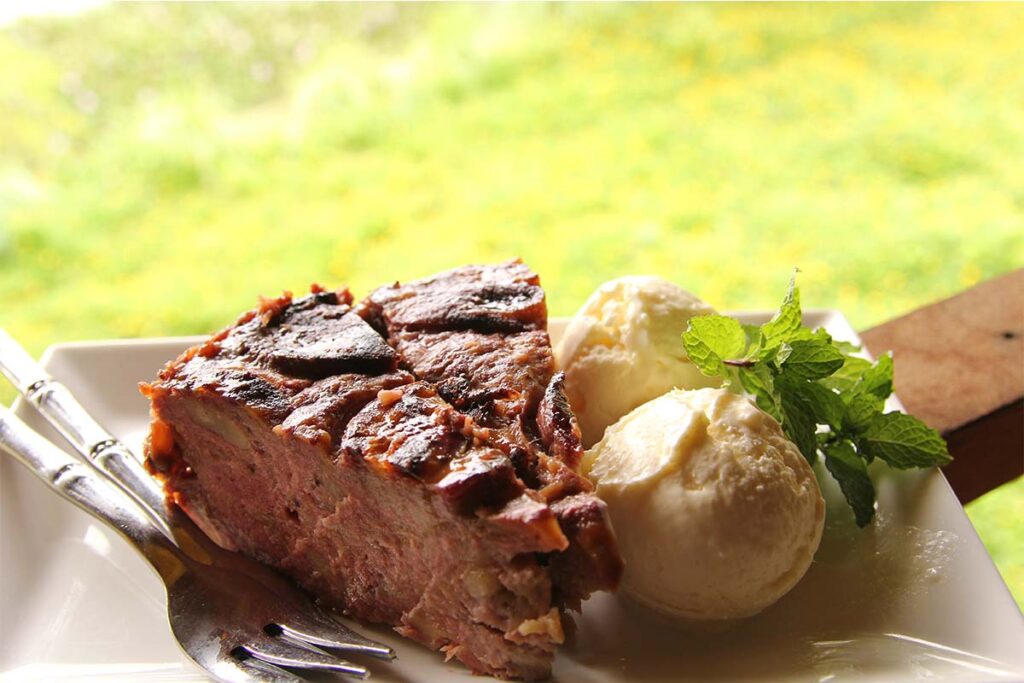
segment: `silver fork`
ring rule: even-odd
[[[339,659],[327,649],[393,659],[394,651],[347,628],[274,571],[239,554],[225,551],[207,538],[184,514],[161,503],[151,506],[152,492],[136,487],[152,481],[129,451],[96,423],[66,389],[53,381],[12,339],[0,330],[0,369],[72,443],[91,466],[85,466],[29,428],[7,409],[0,407],[0,444],[58,493],[106,523],[133,544],[161,576],[167,588],[169,618],[174,635],[187,655],[219,681],[302,680],[281,667],[338,672],[364,678],[370,675],[366,667]],[[75,435],[87,435],[100,440],[94,443]],[[106,477],[96,475],[100,468]]]

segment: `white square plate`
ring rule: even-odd
[[[1024,680],[1024,619],[940,471],[896,472],[874,466],[880,508],[874,526],[858,531],[828,475],[818,472],[829,504],[823,543],[808,574],[794,590],[766,612],[721,633],[695,633],[664,622],[612,595],[598,594],[585,604],[574,639],[559,651],[555,666],[556,682],[795,680]],[[181,655],[167,627],[163,589],[154,573],[117,536],[76,508],[59,500],[10,458],[0,457],[0,673],[3,680],[202,680],[203,676]],[[148,405],[136,388],[195,338],[58,344],[44,353],[44,366],[75,393],[99,421],[138,452],[148,421]],[[395,647],[400,657],[392,666],[370,662],[376,681],[481,681],[459,666],[382,628],[361,629]],[[805,323],[825,327],[836,337],[856,342],[856,334],[838,311],[808,312]],[[56,442],[63,443],[26,405],[19,404],[18,415]],[[766,314],[738,315],[745,322],[764,322]],[[555,320],[550,330],[556,340],[566,321]]]

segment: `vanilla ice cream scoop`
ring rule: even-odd
[[[674,388],[696,388],[720,385],[720,379],[704,376],[688,358],[681,339],[690,317],[715,313],[708,304],[664,279],[651,276],[629,276],[607,282],[593,293],[569,324],[555,352],[557,366],[566,373],[565,389],[581,429],[584,447],[589,447],[599,440],[607,427],[636,407]]]
[[[688,390],[674,390],[633,410],[607,430],[602,440],[584,456],[583,470],[596,484],[598,495],[606,501],[625,563],[622,589],[637,601],[666,614],[697,620],[722,620],[753,616],[776,601],[797,583],[809,567],[821,538],[826,507],[813,472],[795,445],[786,438],[777,422],[746,398],[723,389]]]

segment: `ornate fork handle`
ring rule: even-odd
[[[95,421],[67,389],[47,374],[12,337],[0,328],[0,370],[16,387],[21,394],[73,445],[75,449],[135,501],[168,538],[172,538],[171,527],[162,489],[124,445]]]
[[[180,573],[181,566],[190,562],[177,546],[143,514],[135,505],[106,483],[90,468],[70,456],[30,428],[5,407],[0,406],[0,449],[5,450],[29,469],[59,495],[68,500],[109,526],[138,549],[165,581]]]

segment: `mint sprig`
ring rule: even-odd
[[[893,391],[893,361],[889,353],[872,362],[854,355],[860,349],[846,342],[835,341],[825,330],[803,327],[799,292],[793,275],[779,311],[763,326],[742,325],[728,316],[712,315],[691,318],[682,339],[689,357],[705,375],[723,377],[726,384],[738,383],[762,409],[773,416],[811,465],[821,456],[828,471],[836,479],[861,528],[870,523],[874,516],[875,490],[866,468],[876,457],[894,468],[928,467],[946,464],[952,460],[942,436],[915,418],[899,412],[883,413],[885,401]]]

